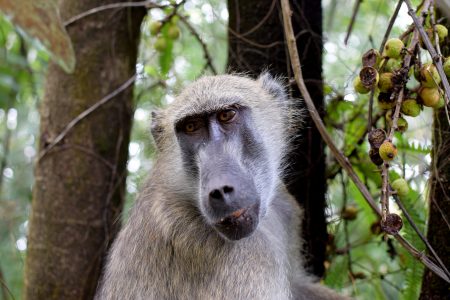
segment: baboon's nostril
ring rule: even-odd
[[[223,198],[223,196],[220,190],[216,189],[212,191],[209,194],[210,198],[218,200],[222,200]]]
[[[224,193],[227,194],[232,193],[234,189],[232,188],[234,187],[228,186],[224,186],[223,189]]]

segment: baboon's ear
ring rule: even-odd
[[[162,140],[163,134],[163,128],[161,124],[161,112],[157,111],[152,111],[151,116],[152,114],[151,127],[151,131],[153,138],[155,141],[157,148],[160,149],[161,147]]]
[[[281,80],[273,77],[267,72],[263,72],[259,77],[258,80],[261,84],[263,88],[264,89],[275,98],[282,101],[287,99],[288,97],[287,92],[286,94],[286,89]]]

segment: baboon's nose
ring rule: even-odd
[[[214,189],[209,193],[209,198],[210,202],[216,202],[214,201],[221,202],[216,204],[224,204],[224,202],[226,203],[229,198],[232,194],[234,190],[234,188],[232,186],[226,185],[220,188]]]

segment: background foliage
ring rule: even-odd
[[[43,79],[50,54],[36,42],[26,37],[4,17],[0,16],[0,227],[0,279],[17,299],[21,298],[23,268],[26,245],[27,220],[29,212],[33,179],[33,161],[36,157],[39,100],[43,92]],[[376,218],[356,188],[340,170],[336,162],[328,156],[328,203],[329,237],[326,284],[360,299],[417,299],[423,267],[391,239],[379,234]],[[348,46],[343,43],[347,27],[350,21],[352,1],[323,0],[325,51],[323,61],[327,109],[326,123],[336,142],[346,154],[375,197],[379,197],[380,176],[369,160],[367,142],[361,140],[367,121],[368,96],[357,95],[353,90],[352,82],[360,67],[360,56],[370,48],[378,48],[395,5],[393,1],[363,1]],[[136,68],[138,75],[135,88],[135,105],[134,124],[129,151],[127,190],[127,205],[123,217],[135,197],[141,183],[151,168],[154,150],[149,133],[150,115],[151,111],[171,102],[182,87],[202,75],[212,73],[206,62],[201,43],[181,19],[173,21],[182,30],[179,39],[167,38],[167,29],[162,29],[160,34],[166,38],[166,47],[156,52],[154,45],[159,36],[150,33],[151,22],[167,20],[171,10],[151,9],[143,23],[139,59]],[[412,189],[404,201],[416,223],[424,230],[427,209],[426,198],[430,164],[431,130],[431,108],[414,119],[408,118],[410,129],[402,136],[397,136],[401,158],[394,163],[392,177],[404,176],[410,183]],[[214,0],[190,0],[179,8],[179,13],[186,18],[207,46],[215,69],[220,73],[225,72],[227,52],[227,16],[226,1]],[[391,36],[398,36],[411,22],[403,6]],[[419,250],[424,248],[407,223],[402,232]],[[347,206],[356,209],[355,218],[341,216]]]

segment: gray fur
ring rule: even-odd
[[[343,299],[332,291],[313,283],[311,278],[302,269],[300,230],[301,209],[280,181],[281,168],[287,137],[285,128],[291,127],[292,115],[286,108],[290,106],[283,102],[289,101],[282,86],[265,73],[259,80],[229,75],[205,77],[192,84],[164,111],[160,111],[152,126],[159,150],[153,172],[136,202],[129,219],[113,244],[96,299],[339,299]],[[257,170],[257,163],[249,173],[255,175],[255,183],[259,180],[258,176],[269,176],[270,185],[256,187],[262,191],[264,211],[258,226],[252,235],[237,241],[230,241],[219,235],[207,222],[198,203],[200,195],[197,179],[183,171],[182,153],[175,132],[174,124],[185,116],[215,109],[236,102],[251,109],[255,128],[266,147],[265,150],[270,159],[263,172]]]

